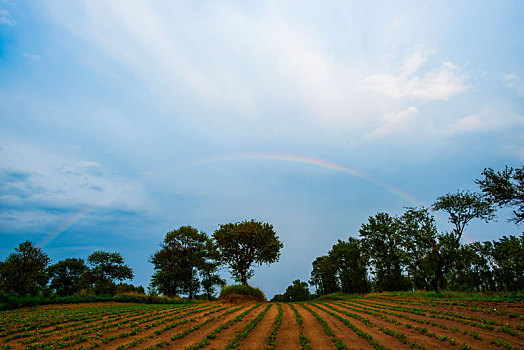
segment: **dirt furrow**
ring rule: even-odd
[[[262,350],[268,345],[267,338],[272,329],[273,325],[278,313],[278,309],[276,304],[273,305],[259,322],[254,329],[251,330],[245,339],[243,339],[240,343],[239,349],[247,349]]]
[[[366,301],[386,306],[399,306],[409,308],[415,308],[427,310],[430,310],[443,313],[450,312],[466,316],[470,316],[483,319],[488,321],[491,320],[498,322],[501,324],[508,323],[518,325],[516,324],[524,325],[524,322],[517,317],[512,317],[505,315],[494,313],[487,313],[480,311],[475,311],[464,308],[460,308],[453,305],[441,305],[437,306],[429,305],[422,305],[412,304],[414,305],[396,303],[392,301],[380,299]],[[492,304],[491,309],[497,310],[497,304]],[[521,303],[515,302],[514,308],[517,309]],[[502,306],[498,306],[498,310],[504,307]]]
[[[64,327],[55,332],[51,332],[49,336],[41,337],[37,334],[38,339],[28,344],[24,342],[31,339],[17,339],[8,343],[14,349],[25,349],[27,346],[32,344],[34,346],[38,343],[46,343],[58,345],[60,343],[64,343],[77,337],[78,336],[82,336],[87,339],[84,342],[88,341],[92,342],[97,340],[92,337],[95,336],[102,338],[108,336],[107,333],[111,333],[116,331],[105,332],[102,329],[100,333],[93,328],[103,327],[102,322],[109,322],[105,325],[115,324],[110,329],[115,328],[119,334],[123,331],[118,329],[116,324],[119,322],[126,322],[129,315],[131,319],[142,319],[154,316],[166,314],[173,314],[179,310],[174,309],[164,309],[157,313],[156,311],[150,314],[145,313],[139,314],[131,314],[132,309],[128,310],[118,315],[106,315],[102,320],[98,319],[92,322],[88,321],[79,326],[70,327],[75,321],[64,320],[67,321],[56,326]],[[77,344],[81,344],[83,342],[78,342],[75,346],[79,346]],[[95,327],[84,327],[92,325]]]
[[[113,349],[122,345],[126,346],[138,339],[145,339],[145,341],[140,343],[140,348],[149,346],[147,344],[151,343],[155,344],[164,338],[163,334],[169,334],[173,332],[178,333],[183,329],[191,327],[209,317],[216,316],[215,314],[210,314],[206,316],[209,312],[213,310],[206,307],[201,311],[197,311],[188,315],[185,315],[193,310],[185,310],[176,316],[183,316],[173,320],[161,323],[159,325],[146,330],[145,329],[132,336],[118,338],[108,344]],[[162,328],[175,323],[179,323],[179,324],[168,330],[161,332]],[[118,335],[123,332],[118,333],[114,333],[111,335]],[[222,311],[227,313],[227,310]],[[221,312],[217,313],[221,315]],[[184,322],[185,319],[188,322]],[[159,334],[155,333],[159,331]],[[140,327],[144,328],[145,326]]]
[[[338,305],[331,303],[327,304],[335,309],[325,308],[334,312],[347,319],[361,330],[369,334],[381,344],[386,347],[390,347],[395,349],[400,348],[410,348],[410,343],[415,343],[423,345],[427,349],[435,349],[442,348],[442,344],[437,344],[440,346],[435,347],[435,339],[431,339],[422,335],[414,330],[406,328],[404,325],[396,325],[377,316],[367,314],[352,310],[346,309]],[[386,334],[380,330],[380,327],[387,329],[387,328],[403,334],[407,337],[408,344],[403,344],[398,338]],[[350,316],[346,315],[340,311],[345,311],[362,317],[372,322],[374,326],[370,327],[363,322]]]
[[[368,341],[361,337],[360,337],[340,320],[319,308],[314,304],[308,304],[316,313],[324,319],[338,338],[346,345],[348,349],[371,349],[373,348]],[[355,326],[368,333],[370,329],[367,329],[358,324],[348,317],[341,316],[349,319],[351,323],[355,324]],[[377,336],[377,337],[373,334],[373,338],[383,345],[388,344],[385,342]],[[326,308],[321,305],[321,307]]]
[[[335,343],[331,339],[325,332],[322,326],[314,316],[307,310],[301,305],[295,303],[295,306],[299,312],[303,320],[304,328],[304,332],[309,341],[312,350],[336,349]]]
[[[431,340],[435,346],[442,345],[450,346],[450,339],[454,339],[456,344],[460,345],[465,343],[475,349],[489,349],[495,346],[488,341],[495,336],[494,332],[486,333],[479,333],[479,329],[458,323],[449,323],[452,321],[442,320],[437,320],[419,315],[415,315],[399,311],[385,310],[393,312],[423,320],[433,321],[445,325],[448,329],[441,328],[437,325],[427,324],[421,324],[398,316],[386,315],[403,323],[406,330],[411,329],[419,333],[423,338],[427,338]],[[500,338],[510,342],[514,345],[519,345],[507,337],[504,333],[500,333]],[[447,337],[447,341],[441,341],[434,336],[430,337],[423,334],[434,334],[443,337]],[[358,308],[360,304],[356,304],[349,302],[344,302],[343,304]],[[380,312],[381,308],[374,308],[374,312]],[[404,324],[410,324],[412,328],[407,328]],[[459,331],[452,331],[450,327],[454,327]],[[476,332],[480,338],[474,336],[472,332]]]
[[[180,339],[172,340],[166,348],[169,349],[183,349],[192,345],[200,343],[209,334],[222,325],[223,325],[232,320],[250,308],[250,305],[243,305],[242,309],[226,315],[222,317],[218,317],[210,322]],[[255,318],[259,310],[260,312],[260,307],[259,307],[248,314],[239,322],[235,322],[233,326],[223,330],[216,335],[215,339],[210,339],[206,349],[213,349],[215,348],[214,344],[218,341],[218,339],[226,334],[235,326],[239,323],[249,322],[251,319]],[[231,309],[235,309],[241,306],[237,305]],[[169,335],[174,336],[174,332]]]
[[[275,342],[275,348],[284,350],[289,349],[300,349],[299,332],[299,328],[295,318],[295,315],[288,304],[282,304],[283,312],[282,318],[281,325],[278,331]]]
[[[261,305],[256,308],[246,315],[244,317],[241,321],[236,322],[216,335],[216,338],[209,340],[209,344],[204,348],[206,349],[213,350],[224,349],[229,343],[235,339],[236,334],[242,332],[243,330],[249,322],[256,318],[259,313],[265,308],[265,305]],[[201,341],[207,333],[205,333],[197,343]],[[248,348],[240,347],[240,349],[250,349]]]

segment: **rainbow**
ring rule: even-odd
[[[173,172],[187,168],[199,166],[212,163],[218,163],[228,161],[268,160],[273,161],[279,161],[303,164],[309,166],[318,167],[360,178],[375,184],[385,189],[389,192],[403,199],[416,206],[423,206],[423,204],[415,198],[407,193],[397,188],[376,179],[363,172],[331,162],[322,159],[286,154],[277,154],[269,153],[267,154],[257,153],[255,154],[247,154],[227,155],[208,157],[184,164],[143,180],[143,182],[149,182]],[[90,212],[96,208],[96,206],[87,206],[80,211],[76,213],[59,225],[56,230],[43,239],[39,245],[43,248],[52,241],[69,230],[74,225],[85,217]]]
[[[380,181],[361,171],[343,166],[339,164],[331,162],[321,159],[301,156],[284,154],[275,154],[271,153],[265,154],[258,153],[256,154],[245,154],[218,156],[204,158],[188,164],[180,168],[184,168],[209,163],[227,161],[265,160],[280,161],[290,162],[303,164],[311,166],[323,168],[361,178],[377,185],[398,196],[416,206],[424,206],[421,202],[409,194],[401,190],[386,183]]]
[[[42,249],[48,244],[59,236],[64,233],[68,230],[75,224],[87,215],[91,211],[97,207],[93,206],[86,206],[81,210],[73,215],[69,218],[60,224],[55,231],[50,234],[41,241],[40,240],[39,245]]]

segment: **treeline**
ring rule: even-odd
[[[278,261],[283,244],[279,240],[272,225],[252,220],[222,225],[214,232],[212,237],[190,226],[184,226],[167,233],[159,250],[148,259],[154,265],[154,273],[147,291],[149,296],[155,297],[161,294],[171,298],[185,293],[189,298],[214,299],[217,286],[222,286],[226,283],[218,274],[219,268],[225,266],[229,267],[234,279],[245,285],[254,272],[253,266]],[[8,302],[12,304],[20,300],[19,296],[39,297],[54,300],[58,297],[75,296],[79,298],[101,296],[109,297],[124,293],[145,294],[144,288],[121,282],[134,277],[133,271],[124,261],[123,257],[117,252],[94,251],[85,261],[79,258],[67,258],[51,265],[49,256],[31,241],[22,242],[5,260],[0,262],[0,303]],[[25,298],[29,304],[37,302],[34,298]],[[150,297],[146,302],[154,301]]]
[[[464,232],[471,220],[482,220],[488,222],[493,219],[496,207],[512,207],[513,217],[509,220],[518,224],[524,221],[524,169],[507,168],[497,172],[492,169],[485,169],[481,179],[475,180],[483,193],[460,191],[439,197],[430,208],[409,208],[399,217],[379,212],[360,227],[359,238],[350,237],[347,242],[339,240],[326,255],[318,257],[313,261],[310,284],[316,287],[316,295],[323,295],[340,291],[347,293],[363,293],[373,291],[399,291],[417,289],[439,291],[443,289],[462,291],[524,291],[524,233],[519,237],[511,235],[502,237],[498,240],[465,244],[460,241]],[[433,212],[445,212],[453,228],[446,232],[438,232]]]
[[[142,286],[136,287],[121,281],[133,278],[133,270],[125,264],[121,254],[114,252],[96,251],[87,257],[87,262],[79,258],[67,258],[51,265],[49,256],[32,242],[27,241],[20,244],[4,261],[0,262],[0,291],[32,296],[40,295],[47,296],[55,295],[61,297],[74,295],[87,296],[99,295],[112,296],[118,293],[132,292],[142,294],[146,294]]]

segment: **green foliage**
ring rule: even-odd
[[[339,282],[337,278],[337,268],[332,258],[333,257],[327,256],[321,256],[316,258],[312,263],[312,267],[311,277],[309,281],[310,284],[316,286],[316,293],[318,296],[333,293],[339,291]]]
[[[116,292],[116,285],[114,280],[119,280],[132,279],[134,275],[132,269],[124,263],[123,257],[118,252],[112,253],[101,251],[96,251],[89,255],[87,260],[91,268],[88,272],[86,279],[94,285],[95,294],[100,295],[114,295]]]
[[[278,330],[280,327],[282,321],[283,313],[283,309],[281,305],[282,304],[277,303],[278,309],[278,313],[276,318],[273,324],[273,326],[267,338],[267,343],[268,345],[264,347],[264,350],[271,350],[275,349],[276,343],[275,343]]]
[[[278,261],[283,244],[279,239],[274,230],[272,225],[252,220],[222,225],[214,232],[213,237],[217,246],[221,262],[228,265],[235,280],[247,286],[247,281],[253,274],[251,267],[254,265],[269,264]]]
[[[494,260],[493,268],[494,270],[494,274],[502,290],[513,291],[524,291],[524,232],[519,238],[511,235],[509,237],[504,236],[498,241],[493,241],[493,249],[492,256]]]
[[[422,288],[427,290],[432,289],[437,292],[445,286],[447,280],[446,278],[455,263],[460,244],[453,234],[446,233],[438,234],[434,218],[427,208],[408,208],[399,220],[399,224],[400,230],[405,238],[405,248],[407,253],[410,258],[408,261],[408,271],[416,288]]]
[[[513,216],[510,220],[518,224],[524,221],[524,167],[515,169],[506,166],[505,170],[495,172],[493,169],[489,168],[484,169],[481,179],[476,180],[486,198],[501,207],[505,206],[514,208],[513,211]]]
[[[134,295],[102,296],[66,296],[62,297],[55,295],[48,296],[48,297],[41,295],[32,296],[28,295],[20,295],[14,292],[0,292],[0,310],[7,310],[33,306],[52,304],[72,304],[94,302],[112,302],[133,303],[156,304],[187,304],[192,302],[185,300],[175,299],[164,297],[138,296]]]
[[[199,270],[204,278],[204,287],[211,297],[213,293],[213,285],[221,284],[221,280],[216,273],[217,265],[213,261],[216,255],[215,248],[207,235],[190,226],[183,226],[166,234],[161,249],[151,257],[150,262],[153,263],[155,271],[153,275],[151,285],[159,289],[158,291],[167,295],[172,296],[182,293],[188,294],[190,300],[198,293],[201,283],[198,277]]]
[[[264,293],[258,288],[255,288],[248,285],[236,284],[238,285],[234,285],[226,286],[222,287],[219,298],[225,297],[229,295],[247,295],[252,297],[257,300],[266,300]]]
[[[116,285],[116,293],[128,293],[145,294],[145,290],[143,286],[135,286],[131,284],[125,283],[120,283]]]
[[[373,217],[369,217],[368,223],[362,225],[359,231],[362,242],[363,250],[368,253],[375,277],[375,290],[380,291],[408,290],[411,287],[408,279],[404,276],[403,271],[405,267],[407,258],[405,252],[402,248],[404,244],[404,237],[399,228],[398,220],[386,213],[378,213]]]
[[[292,285],[288,286],[283,296],[278,294],[273,297],[272,301],[287,302],[307,301],[311,299],[311,295],[308,288],[308,284],[297,279],[297,280],[293,281]]]
[[[438,197],[432,208],[437,211],[444,211],[448,213],[449,217],[449,222],[455,226],[452,233],[454,238],[459,241],[462,236],[464,230],[470,221],[476,218],[483,220],[486,222],[494,218],[494,209],[489,201],[484,200],[480,194],[468,192],[469,191],[458,191],[454,194],[448,194]]]
[[[49,278],[46,269],[50,259],[47,254],[43,252],[41,248],[37,247],[33,242],[25,241],[15,248],[16,252],[9,255],[6,260],[0,263],[0,290],[14,292],[23,295],[35,295],[40,292],[44,291]]]
[[[339,240],[332,248],[328,254],[335,267],[337,276],[343,293],[365,293],[370,291],[370,284],[367,275],[368,260],[366,255],[363,250],[363,246],[362,242],[355,238],[350,237],[348,241],[346,242]]]
[[[87,287],[86,282],[84,279],[85,273],[89,270],[83,259],[73,258],[67,258],[48,267],[48,273],[51,277],[50,287],[55,290],[56,294],[60,296],[73,295],[77,293],[82,289]]]

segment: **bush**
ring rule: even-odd
[[[43,295],[33,296],[23,296],[13,292],[4,292],[0,291],[0,310],[6,310],[50,304],[70,304],[96,302],[113,302],[136,303],[159,304],[181,304],[194,303],[191,301],[164,297],[140,295],[135,295],[123,294],[111,297],[112,296],[69,296],[61,297],[54,295],[45,298]]]
[[[259,288],[255,288],[247,285],[243,285],[239,284],[239,285],[224,286],[221,290],[219,300],[236,301],[251,301],[266,301],[265,295]]]

